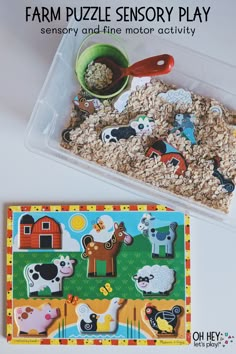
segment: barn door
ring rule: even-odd
[[[52,239],[52,235],[40,235],[40,243],[39,248],[42,249],[40,248],[45,249],[49,249],[53,248]]]

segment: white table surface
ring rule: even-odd
[[[24,17],[25,6],[52,6],[101,5],[122,4],[117,1],[39,1],[35,2],[12,0],[8,1],[0,0],[0,29],[1,49],[0,56],[1,84],[0,99],[1,109],[0,120],[1,124],[0,133],[0,225],[1,229],[0,248],[0,259],[1,263],[0,274],[1,287],[0,298],[0,353],[42,353],[56,353],[58,347],[50,346],[39,347],[10,345],[5,342],[5,253],[6,215],[7,206],[13,204],[68,203],[102,203],[106,202],[127,203],[147,202],[138,197],[55,162],[29,152],[24,145],[24,136],[27,123],[61,37],[57,35],[41,36],[38,24],[25,24]],[[236,287],[236,235],[232,232],[193,218],[191,224],[192,308],[192,331],[216,331],[229,332],[236,337]],[[197,31],[194,37],[170,35],[169,39],[232,64],[236,64],[236,47],[235,43],[236,27],[235,17],[236,7],[236,0],[198,0],[167,1],[149,1],[153,4],[163,6],[212,6],[211,16],[207,24],[196,25]],[[203,352],[212,353],[236,353],[236,338],[234,342],[217,349],[198,348],[193,345],[182,347],[129,347],[124,350],[134,353],[143,351],[165,353]],[[78,349],[84,353],[121,352],[124,348],[112,347],[86,347],[82,348],[61,346],[60,352],[78,353]],[[131,1],[128,5],[145,6],[146,1]],[[43,177],[43,171],[47,171],[47,179]]]

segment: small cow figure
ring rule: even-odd
[[[104,143],[117,142],[122,139],[127,139],[131,137],[131,136],[135,136],[150,135],[154,126],[154,120],[144,115],[139,115],[134,119],[129,122],[129,125],[115,126],[108,127],[104,128],[101,134],[101,138]]]
[[[29,331],[37,331],[38,335],[47,336],[47,329],[52,323],[55,319],[59,317],[61,311],[57,308],[52,308],[49,304],[45,304],[39,308],[35,308],[31,306],[27,306],[17,307],[14,310],[14,316],[18,329],[18,335],[32,335]]]
[[[24,269],[24,276],[26,280],[27,284],[28,292],[28,296],[31,297],[38,296],[38,292],[42,290],[47,287],[51,290],[51,296],[55,296],[59,297],[63,296],[62,285],[63,278],[71,277],[74,271],[73,264],[75,263],[75,259],[70,259],[69,256],[60,256],[60,259],[55,259],[53,263],[49,264],[36,263],[32,264],[28,264]]]

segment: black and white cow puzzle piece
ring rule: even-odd
[[[54,259],[52,263],[47,264],[43,263],[35,263],[26,265],[24,269],[24,275],[27,285],[28,297],[36,297],[40,295],[38,293],[46,288],[49,288],[51,297],[63,297],[63,278],[67,278],[72,276],[74,272],[74,265],[76,264],[76,260],[72,259],[68,256],[60,256],[60,259]]]
[[[154,120],[151,118],[145,115],[139,115],[134,119],[132,119],[129,123],[129,125],[113,126],[105,127],[102,131],[100,137],[101,139],[104,143],[117,142],[122,139],[128,139],[132,136],[137,136],[150,135],[152,132],[154,125]]]

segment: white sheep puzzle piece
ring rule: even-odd
[[[175,271],[167,266],[165,265],[160,266],[156,264],[152,266],[146,265],[142,268],[138,270],[137,274],[136,274],[131,278],[135,281],[136,289],[140,292],[145,296],[156,295],[168,295],[170,290],[172,289],[175,281]]]
[[[191,94],[190,92],[183,89],[179,89],[175,90],[170,90],[165,93],[161,93],[157,96],[168,102],[172,104],[176,104],[181,105],[181,104],[186,105],[191,105],[192,103],[192,99]]]

